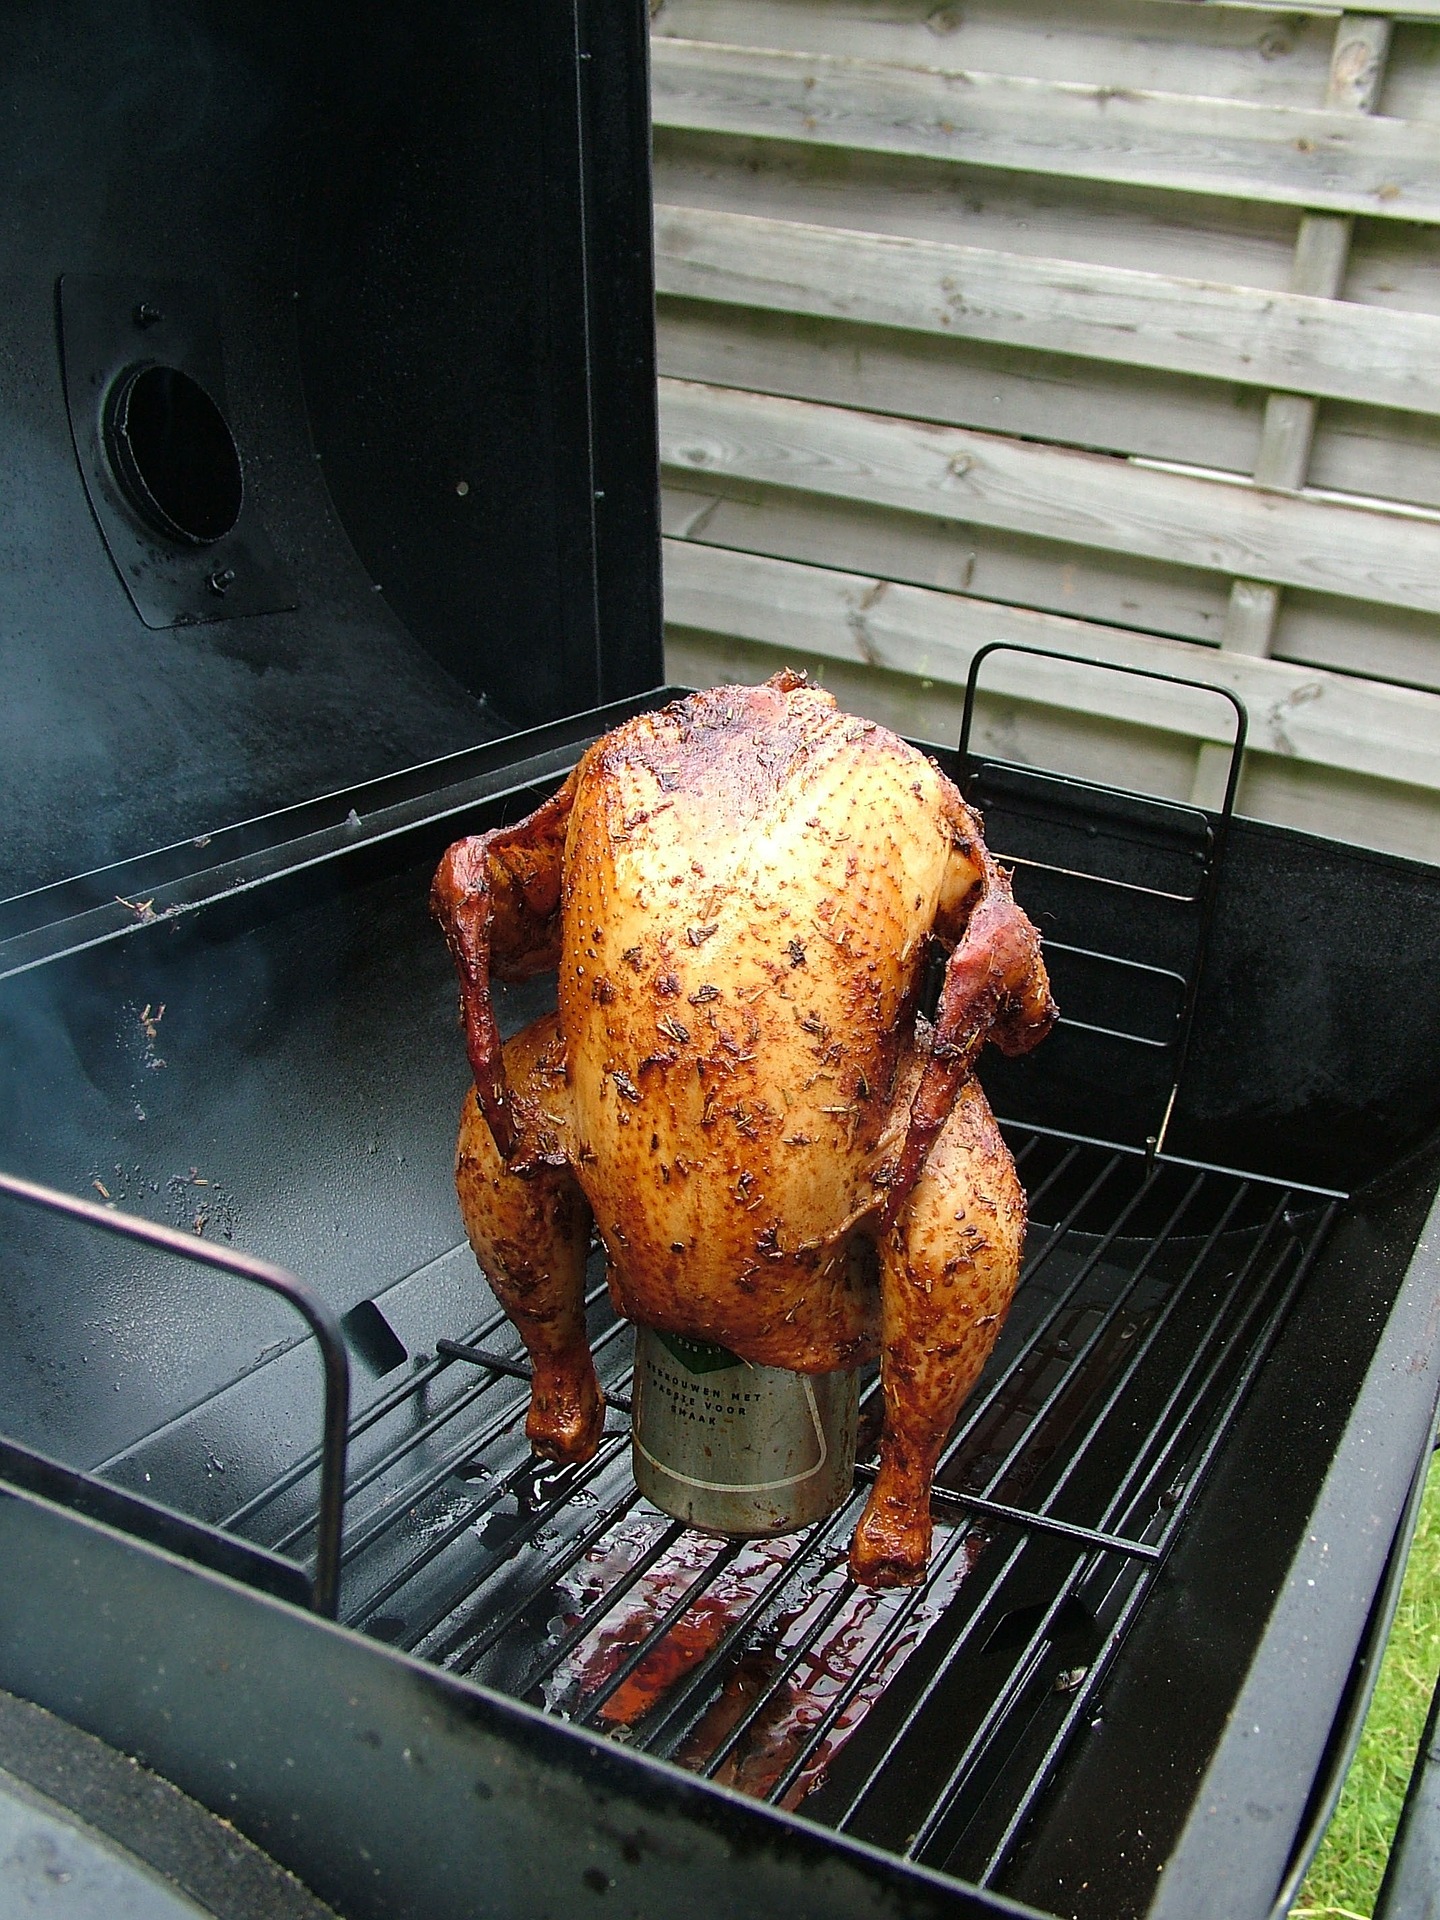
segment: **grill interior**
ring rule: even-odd
[[[1339,855],[1211,814],[987,761],[969,767],[970,788],[1054,954],[1064,1022],[1031,1060],[983,1065],[1030,1200],[1026,1267],[1003,1337],[948,1446],[937,1478],[935,1555],[923,1588],[877,1596],[849,1584],[844,1557],[873,1458],[874,1379],[854,1493],[827,1523],[777,1542],[740,1544],[684,1532],[638,1498],[629,1468],[630,1329],[613,1318],[598,1252],[589,1274],[589,1325],[611,1410],[599,1456],[578,1472],[537,1466],[525,1445],[525,1357],[459,1236],[448,1169],[465,1067],[447,955],[424,907],[429,874],[445,839],[527,811],[556,784],[590,730],[571,724],[526,783],[487,761],[470,787],[407,775],[397,796],[355,794],[364,841],[297,858],[309,840],[262,849],[239,897],[199,876],[116,888],[155,907],[123,937],[86,943],[92,906],[12,941],[17,964],[0,997],[14,1064],[3,1164],[177,1236],[163,1249],[0,1206],[10,1307],[23,1337],[0,1347],[11,1440],[83,1471],[62,1500],[105,1519],[95,1488],[188,1515],[188,1539],[135,1512],[115,1522],[275,1591],[320,1564],[321,1452],[315,1345],[277,1305],[211,1268],[243,1247],[299,1273],[336,1316],[352,1380],[338,1617],[373,1640],[922,1866],[1027,1895],[1053,1829],[1087,1846],[1075,1785],[1110,1765],[1130,1719],[1109,1705],[1135,1678],[1121,1642],[1173,1613],[1171,1554],[1187,1581],[1216,1517],[1204,1485],[1225,1482],[1271,1389],[1266,1353],[1315,1321],[1306,1275],[1351,1301],[1370,1280],[1339,1277],[1369,1202],[1347,1206],[1331,1166],[1371,1179],[1405,1113],[1334,1048],[1348,1031],[1325,1007],[1401,1007],[1374,989],[1374,899],[1417,900],[1413,871],[1384,868],[1345,904]],[[1325,898],[1331,939],[1299,998],[1291,1041],[1263,995],[1296,977],[1255,965],[1300,891]],[[1303,1527],[1323,1453],[1272,1486],[1276,1555]],[[548,981],[505,991],[501,1027],[514,1032],[544,1008]],[[1236,1158],[1278,1105],[1270,1163],[1235,1168]],[[1209,1727],[1187,1752],[1165,1818],[1186,1805]],[[1226,1049],[1249,1033],[1247,1077],[1226,1079]],[[1402,1057],[1368,1030],[1353,1040],[1378,1060]],[[1187,1091],[1170,1101],[1188,1038]],[[1345,1069],[1349,1107],[1329,1090]]]
[[[524,1436],[528,1366],[512,1331],[461,1243],[364,1297],[343,1316],[358,1387],[349,1433],[339,1618],[367,1635],[721,1783],[970,1882],[998,1885],[1069,1742],[1099,1720],[1104,1672],[1147,1593],[1344,1197],[1167,1153],[1161,1147],[1187,1045],[1228,819],[992,763],[971,770],[993,845],[1019,868],[1022,897],[1050,936],[1063,1008],[1047,1099],[1063,1113],[1082,1101],[1116,1139],[1031,1120],[1004,1123],[1031,1207],[1025,1269],[1002,1340],[943,1453],[935,1483],[936,1549],[923,1587],[881,1594],[855,1588],[845,1562],[879,1436],[878,1381],[866,1378],[856,1487],[840,1512],[806,1532],[762,1543],[706,1538],[669,1520],[641,1498],[631,1477],[628,1421],[633,1334],[611,1309],[598,1244],[589,1271],[589,1328],[610,1411],[600,1452],[581,1470],[534,1461]],[[294,1427],[296,1407],[314,1400],[309,1345],[277,1342],[247,1371],[98,1463],[100,1476],[135,1493],[176,1497],[219,1530],[314,1568],[323,1449],[292,1450],[282,1470],[257,1475],[255,1436]],[[229,1238],[228,1191],[195,1170],[170,1193],[184,1226]],[[529,1018],[534,988],[511,994],[509,1024]],[[130,1172],[117,1162],[110,1185],[124,1204]],[[231,1459],[214,1434],[239,1439]]]

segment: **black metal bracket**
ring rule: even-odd
[[[349,1361],[339,1320],[327,1301],[284,1268],[141,1217],[120,1212],[16,1176],[0,1173],[0,1195],[230,1274],[282,1297],[303,1317],[320,1347],[324,1373],[324,1407],[314,1594],[314,1610],[334,1619],[338,1613],[350,1388]]]
[[[972,660],[967,677],[958,749],[967,798],[983,765],[1074,793],[1134,798],[1128,790],[979,755],[972,764],[970,741],[982,666],[994,655],[1002,653],[1071,664],[1086,669],[1190,689],[1225,701],[1233,711],[1235,727],[1221,807],[1213,814],[1197,805],[1143,797],[1149,806],[1209,825],[1200,853],[1203,862],[1197,888],[1185,894],[1074,867],[1057,868],[992,849],[998,858],[1010,864],[1063,872],[1065,878],[1198,909],[1198,922],[1192,957],[1183,974],[1117,954],[1046,942],[1052,949],[1173,982],[1180,990],[1174,1032],[1159,1038],[1067,1018],[1063,1013],[1059,1024],[1079,1027],[1106,1040],[1173,1051],[1168,1092],[1154,1130],[1146,1139],[1147,1156],[1152,1162],[1163,1150],[1190,1047],[1196,1003],[1213,922],[1218,884],[1241,772],[1248,726],[1246,705],[1231,689],[1200,679],[1007,641],[996,641],[979,648]]]

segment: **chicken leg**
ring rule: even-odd
[[[493,1009],[490,977],[520,981],[559,963],[563,852],[574,787],[573,775],[553,798],[519,824],[457,842],[446,852],[430,895],[459,973],[462,1014],[474,1084],[463,1107],[456,1159],[457,1192],[467,1236],[500,1304],[517,1328],[533,1366],[534,1384],[526,1431],[534,1452],[557,1462],[579,1464],[592,1457],[599,1443],[605,1411],[584,1324],[583,1278],[593,1216],[569,1164],[565,1050],[556,1015],[543,1016],[502,1047]]]
[[[502,1060],[517,1148],[508,1163],[500,1153],[474,1090],[466,1094],[457,1149],[456,1186],[467,1237],[499,1303],[518,1330],[532,1364],[534,1385],[525,1431],[534,1452],[559,1463],[580,1464],[594,1456],[602,1434],[605,1404],[595,1371],[585,1325],[584,1274],[593,1216],[558,1144],[564,1133],[565,1065],[558,1020],[552,1013],[536,1021],[505,1044]]]
[[[853,1540],[849,1564],[857,1581],[870,1586],[906,1585],[923,1579],[931,1542],[930,1487],[935,1464],[958,1411],[976,1382],[1000,1333],[1018,1278],[1025,1230],[1026,1204],[1013,1162],[977,1080],[963,1082],[896,1222],[879,1240],[881,1300],[881,1378],[884,1414],[879,1472]]]

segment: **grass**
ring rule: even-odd
[[[1359,1747],[1328,1832],[1292,1911],[1292,1920],[1370,1920],[1440,1666],[1440,1459],[1437,1455],[1430,1468],[1396,1617]]]

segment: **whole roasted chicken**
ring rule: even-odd
[[[930,1481],[941,1445],[996,1340],[1017,1281],[1025,1224],[1024,1192],[972,1068],[987,1038],[1012,1055],[1036,1045],[1055,1018],[1036,932],[982,842],[979,821],[932,762],[881,726],[848,716],[803,677],[784,672],[760,687],[719,687],[628,722],[595,743],[555,797],[522,822],[451,846],[431,893],[458,970],[473,1088],[461,1117],[456,1178],[468,1239],[534,1363],[527,1436],[540,1455],[580,1463],[597,1450],[605,1409],[584,1330],[583,1277],[592,1220],[603,1238],[615,1307],[636,1323],[723,1345],[749,1363],[822,1373],[880,1358],[884,1412],[879,1471],[850,1548],[854,1577],[877,1586],[921,1578],[931,1545]],[[558,1007],[501,1046],[491,1000],[491,977],[514,981],[559,966]],[[916,1011],[931,941],[950,951],[934,1030]]]

